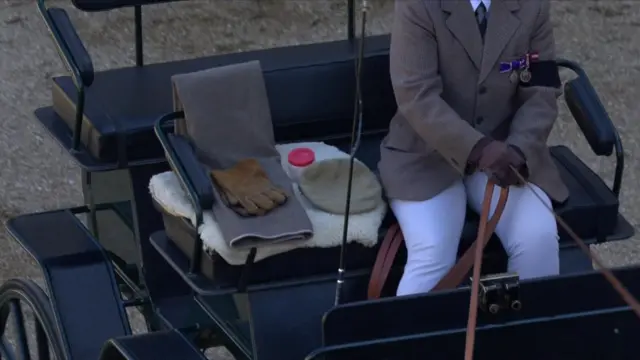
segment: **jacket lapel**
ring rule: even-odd
[[[441,7],[444,12],[450,14],[446,19],[446,25],[460,44],[461,44],[476,67],[480,70],[482,59],[482,40],[470,1],[466,0],[441,0]]]
[[[490,8],[487,28],[485,36],[485,43],[483,51],[479,78],[479,82],[484,81],[489,74],[512,37],[520,25],[520,20],[513,14],[520,8],[518,0],[493,0]]]

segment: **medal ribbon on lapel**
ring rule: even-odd
[[[539,60],[539,55],[536,51],[532,53],[527,53],[518,59],[506,62],[500,62],[500,68],[499,66],[500,73],[508,73],[514,71],[528,70],[531,62],[535,62]]]

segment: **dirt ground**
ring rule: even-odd
[[[79,170],[33,119],[32,110],[50,103],[49,81],[52,76],[63,74],[64,69],[32,0],[0,0],[0,107],[3,117],[0,121],[0,220],[22,213],[81,204]],[[323,41],[346,37],[346,1],[238,0],[233,1],[208,0],[149,6],[143,11],[146,62],[157,62],[267,47]],[[640,43],[636,37],[640,30],[640,2],[608,0],[596,1],[553,1],[553,13],[559,56],[577,61],[585,68],[621,134],[625,148],[626,166],[622,196],[622,212],[634,224],[640,223],[640,192],[635,188],[640,174],[640,122],[640,88],[636,85],[640,75]],[[69,1],[49,0],[49,4],[67,8],[98,69],[133,65],[133,11],[129,9],[89,14],[75,11]],[[568,145],[591,167],[610,182],[612,177],[613,159],[594,157],[563,105],[563,113],[552,135],[551,143]],[[2,229],[0,233],[0,281],[17,276],[39,278],[38,271]],[[617,266],[640,262],[640,241],[630,240],[598,246],[597,251],[608,265]],[[368,30],[370,34],[388,33],[393,9],[391,0],[373,0]],[[226,358],[222,353],[217,358]]]

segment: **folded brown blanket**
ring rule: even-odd
[[[279,154],[276,149],[267,95],[261,68],[258,60],[250,62],[219,67],[187,74],[176,75],[172,77],[174,93],[174,109],[184,111],[186,117],[176,123],[176,133],[189,137],[195,147],[198,158],[209,171],[226,170],[247,159],[255,159],[273,185],[287,194],[287,201],[262,216],[243,217],[225,204],[228,199],[222,195],[219,185],[215,186],[216,200],[212,211],[224,237],[231,247],[249,247],[285,241],[303,241],[309,239],[313,232],[312,226],[302,206],[293,195],[292,184],[280,164]]]

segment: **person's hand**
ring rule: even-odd
[[[512,145],[508,145],[509,153],[509,157],[510,173],[517,177],[514,173],[513,169],[515,169],[520,175],[517,182],[518,185],[523,185],[520,177],[527,181],[529,175],[528,168],[526,163],[526,159],[522,151],[517,147]]]
[[[486,173],[497,184],[502,187],[521,185],[520,179],[514,172],[512,167],[519,171],[522,176],[526,178],[527,175],[526,162],[523,155],[518,149],[503,142],[483,139],[474,150],[475,152],[474,156],[478,169]]]

